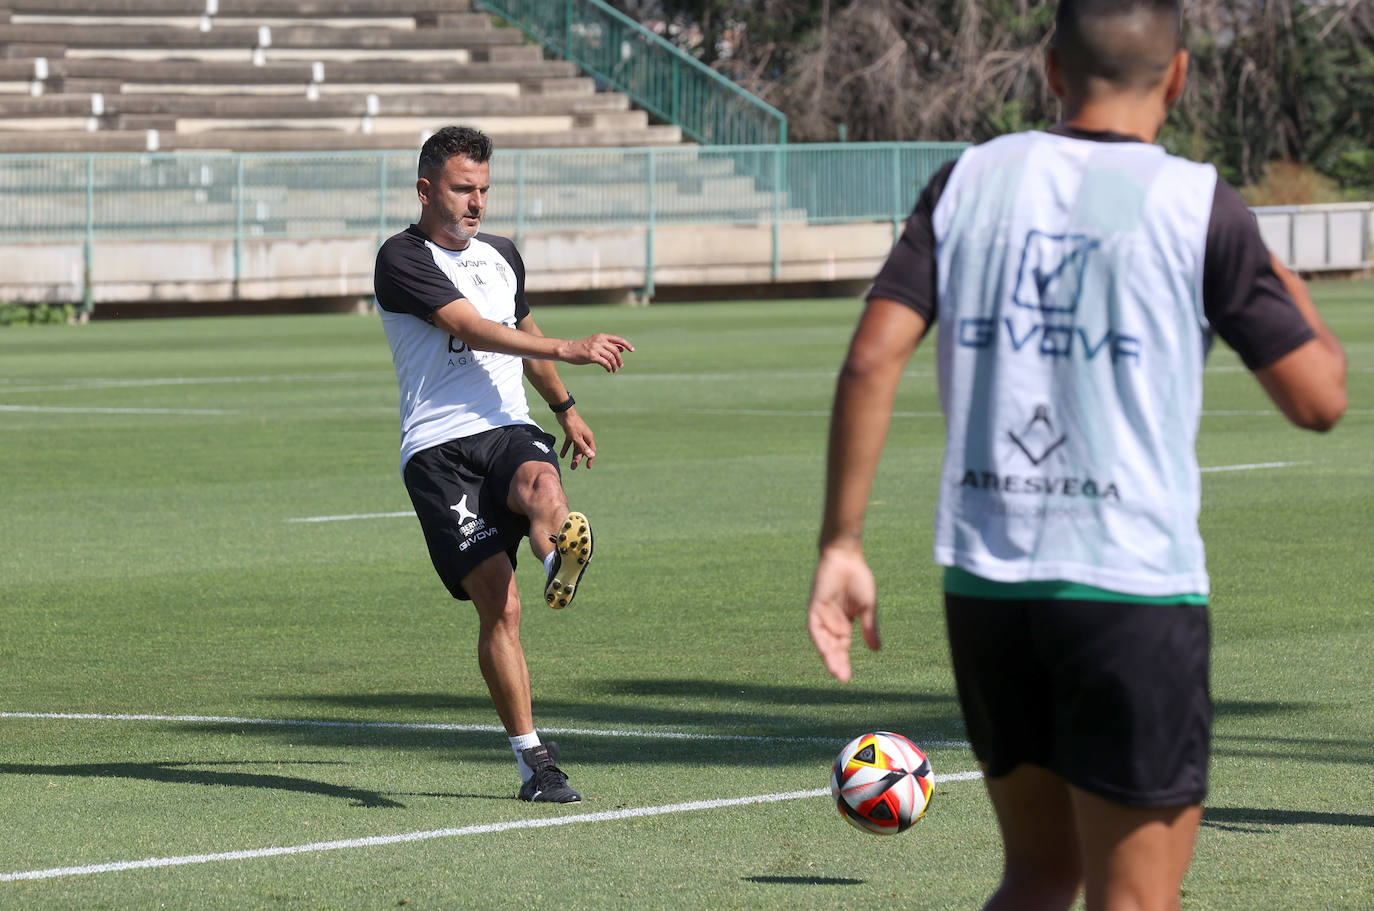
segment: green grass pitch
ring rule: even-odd
[[[0,330],[0,908],[723,908],[976,907],[995,884],[1001,859],[993,820],[979,780],[940,781],[929,815],[908,834],[884,840],[851,830],[821,795],[651,815],[656,807],[824,788],[837,747],[865,729],[895,729],[928,746],[937,775],[974,771],[954,700],[929,537],[942,435],[929,344],[910,363],[871,508],[866,540],[879,585],[884,651],[856,654],[856,680],[842,687],[824,674],[803,625],[819,515],[825,431],[835,374],[859,310],[857,300],[544,309],[536,314],[549,334],[623,333],[639,347],[621,375],[563,368],[601,452],[592,471],[564,472],[572,503],[596,522],[598,553],[574,608],[554,613],[539,598],[540,572],[527,555],[519,568],[538,725],[561,742],[571,781],[588,799],[573,809],[518,804],[513,761],[475,666],[472,610],[449,599],[431,570],[415,519],[384,516],[410,508],[397,471],[396,389],[387,346],[376,318],[329,316],[140,321]],[[1288,429],[1231,352],[1219,346],[1210,361],[1198,458],[1205,468],[1282,464],[1204,474],[1203,526],[1213,578],[1215,741],[1211,797],[1184,900],[1185,909],[1374,908],[1374,282],[1316,284],[1317,299],[1351,354],[1351,413],[1329,437]],[[246,851],[209,862],[110,870],[101,864]],[[69,867],[94,869],[39,880],[12,875]],[[263,849],[324,844],[334,849],[263,855]]]

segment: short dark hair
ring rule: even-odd
[[[1055,19],[1056,26],[1053,46],[1063,75],[1070,83],[1080,86],[1095,78],[1123,88],[1145,90],[1152,88],[1162,80],[1174,55],[1181,47],[1182,13],[1180,0],[1060,0]]]
[[[489,136],[474,128],[463,126],[445,126],[429,137],[424,143],[419,155],[418,177],[427,178],[443,169],[448,159],[459,156],[478,163],[484,163],[490,160],[494,147]]]

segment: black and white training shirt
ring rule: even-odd
[[[433,323],[434,311],[460,298],[466,298],[483,317],[513,327],[530,312],[524,293],[525,267],[511,239],[479,232],[463,250],[450,250],[435,243],[414,224],[405,231],[388,238],[377,254],[374,287],[398,380],[401,427],[401,468],[416,452],[501,426],[532,424],[523,383],[523,359],[517,356],[474,350]]]

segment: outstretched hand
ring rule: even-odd
[[[635,350],[627,340],[621,337],[604,333],[599,333],[586,338],[567,342],[560,351],[558,359],[574,365],[598,364],[608,372],[616,372],[623,364],[622,352]]]
[[[851,679],[850,649],[853,623],[858,619],[866,647],[875,651],[880,648],[876,619],[876,586],[873,574],[867,565],[860,548],[832,545],[822,551],[815,573],[808,612],[808,626],[811,637],[829,672],[843,683]]]
[[[564,432],[565,436],[560,452],[560,458],[566,458],[571,447],[573,453],[569,468],[575,470],[584,458],[588,469],[592,467],[596,453],[593,434],[587,424],[574,409],[557,414],[557,419]]]

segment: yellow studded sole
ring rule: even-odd
[[[569,605],[574,597],[581,577],[592,557],[593,551],[593,540],[590,524],[585,515],[579,512],[570,512],[563,523],[555,541],[557,556],[554,569],[545,589],[546,601],[551,608],[561,609]]]

